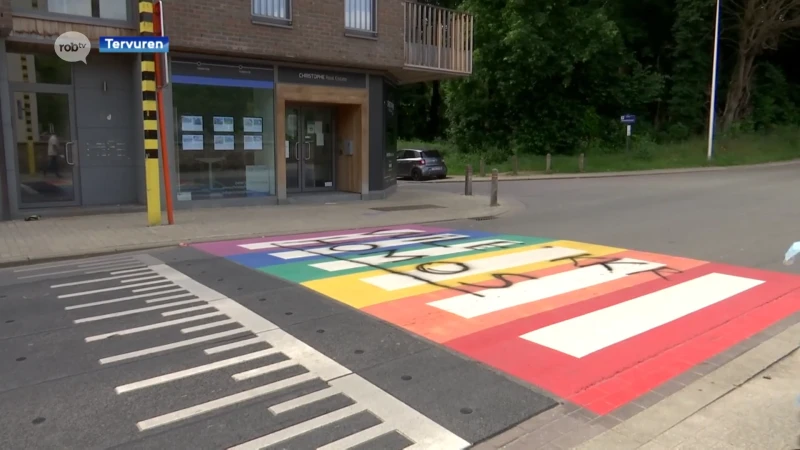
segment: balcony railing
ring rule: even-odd
[[[405,67],[410,68],[444,71],[459,74],[472,74],[473,38],[473,30],[474,20],[472,15],[431,5],[412,2],[404,2],[405,30]]]

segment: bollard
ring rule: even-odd
[[[467,164],[466,169],[465,176],[465,180],[464,195],[467,196],[472,196],[472,166]]]
[[[585,162],[584,155],[582,152],[579,156],[578,165],[579,172],[583,173],[585,169]]]
[[[552,157],[550,153],[547,153],[546,158],[546,166],[545,170],[546,174],[551,174],[552,172],[551,166],[552,162]]]
[[[492,169],[491,180],[491,186],[490,207],[494,207],[498,206],[498,169]]]
[[[482,156],[480,159],[479,175],[480,177],[484,177],[486,176],[485,167],[485,160]]]
[[[518,175],[519,169],[518,159],[517,155],[513,155],[512,157],[513,169],[513,174],[514,176]]]

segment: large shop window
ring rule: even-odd
[[[239,78],[227,78],[178,75],[177,70],[172,80],[173,88],[174,123],[179,181],[178,201],[209,199],[271,196],[275,194],[274,103],[274,83],[270,81],[247,80]]]
[[[104,19],[126,21],[129,17],[129,6],[130,4],[128,0],[11,0],[12,10],[19,11],[36,11]]]

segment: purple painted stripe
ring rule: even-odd
[[[280,241],[311,239],[320,239],[328,237],[335,236],[358,233],[373,232],[380,230],[391,230],[408,229],[419,230],[424,232],[435,233],[447,232],[449,229],[431,227],[414,225],[399,225],[393,226],[351,229],[324,232],[289,235],[266,236],[266,237],[237,240],[221,241],[193,244],[190,246],[197,249],[214,255],[223,257],[256,252],[261,253],[268,253],[276,251],[285,251],[285,249],[276,248],[272,249],[249,250],[239,246],[241,245]],[[380,236],[370,236],[363,239],[356,239],[346,242],[357,242],[364,239],[381,240]]]

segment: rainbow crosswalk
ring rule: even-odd
[[[483,362],[601,414],[609,412],[659,384],[800,309],[800,304],[791,292],[800,287],[800,277],[677,257],[572,241],[410,225],[200,244],[194,247],[276,277],[296,283]]]

